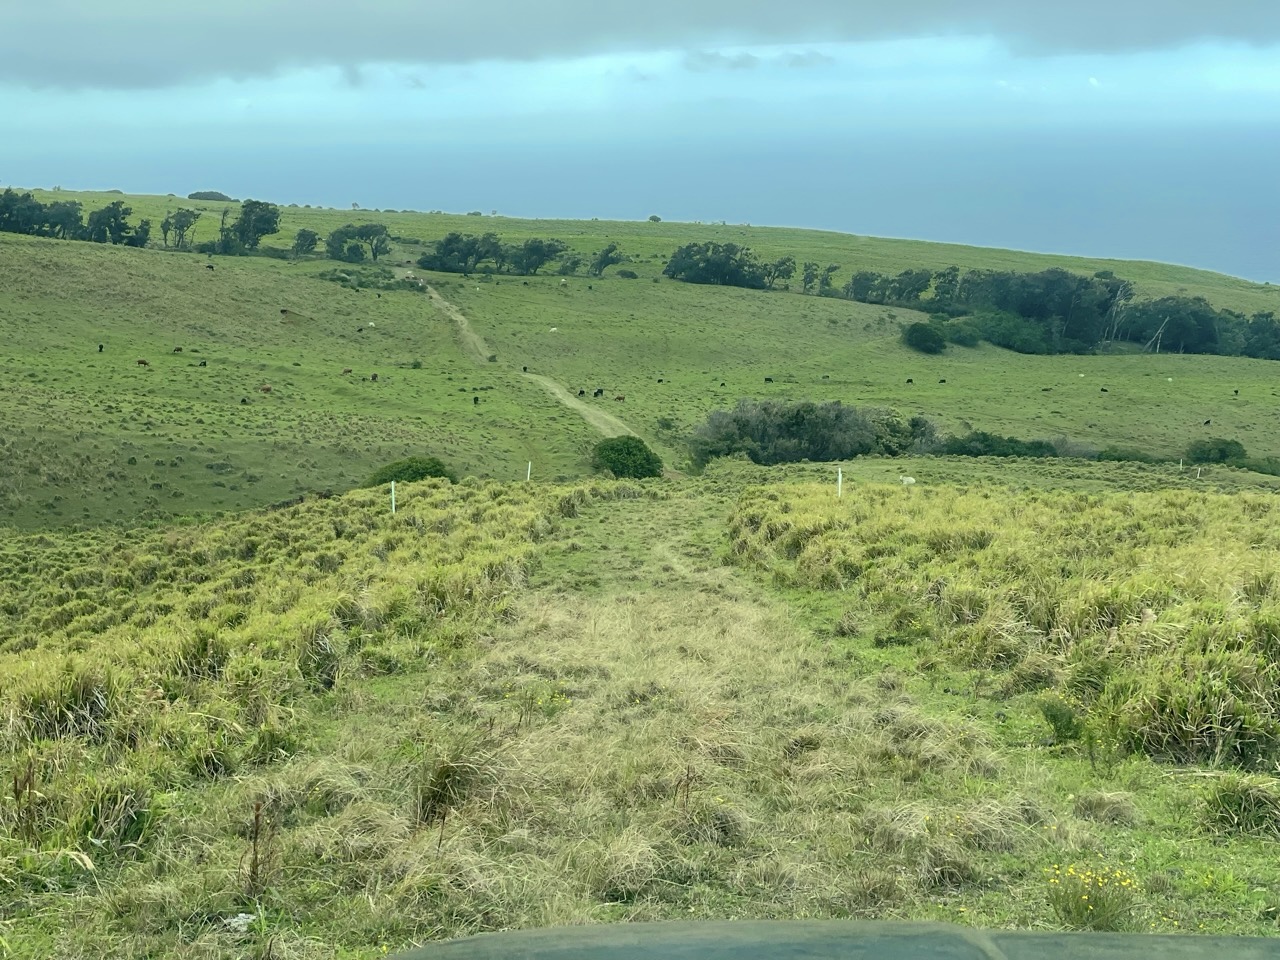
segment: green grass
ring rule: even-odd
[[[943,425],[1172,453],[1205,430],[1275,455],[1270,363],[1207,357],[1022,357],[987,348],[922,359],[896,343],[905,312],[832,300],[651,282],[670,247],[692,236],[740,239],[738,227],[536,222],[394,214],[392,232],[429,239],[450,228],[562,236],[584,248],[621,239],[642,280],[433,278],[469,326],[418,290],[355,291],[319,277],[332,263],[198,257],[0,236],[0,320],[9,399],[0,416],[0,957],[374,957],[410,944],[503,928],[677,918],[811,917],[943,920],[974,926],[1280,934],[1280,785],[1276,785],[1277,479],[1223,466],[909,457],[767,468],[716,461],[700,476],[627,483],[578,480],[599,435],[633,428],[678,465],[682,436],[711,410],[747,395],[846,400],[935,416]],[[800,232],[747,230],[758,249],[881,269],[948,263],[1033,269],[1055,259]],[[1259,309],[1275,291],[1177,267],[1118,265],[1153,294],[1183,285],[1228,307]],[[469,479],[403,485],[394,517],[383,488],[294,501],[306,491],[348,489],[405,455],[436,456]],[[286,228],[327,229],[364,215],[287,209]],[[165,198],[139,198],[138,213],[162,216]]]
[[[422,453],[438,456],[460,473],[519,478],[531,459],[542,478],[582,474],[597,433],[503,364],[478,364],[458,347],[453,325],[419,292],[356,292],[314,277],[326,264],[291,265],[260,258],[220,259],[214,272],[205,270],[203,258],[2,236],[0,240],[0,324],[15,333],[0,356],[0,368],[9,384],[9,399],[0,418],[0,522],[27,528],[232,510],[272,503],[311,490],[350,489],[387,462]],[[282,308],[302,316],[285,320]]]
[[[802,231],[690,224],[545,221],[288,208],[271,246],[286,246],[303,225],[323,233],[350,220],[379,219],[403,239],[385,261],[403,274],[421,246],[451,229],[496,230],[509,240],[554,233],[587,253],[611,239],[621,242],[641,279],[533,278],[429,278],[463,312],[483,344],[461,341],[450,317],[416,289],[356,290],[318,277],[335,267],[330,261],[219,257],[209,272],[202,257],[0,236],[0,322],[17,332],[0,358],[12,395],[0,419],[0,521],[23,528],[147,520],[256,507],[314,490],[350,488],[387,462],[412,455],[436,455],[461,474],[515,479],[531,460],[542,479],[583,476],[598,432],[638,431],[674,469],[686,466],[684,440],[709,412],[748,397],[836,399],[933,417],[947,430],[983,429],[1028,438],[1066,438],[1086,449],[1118,444],[1172,457],[1202,434],[1239,439],[1254,456],[1280,455],[1270,362],[1197,356],[1030,357],[985,346],[926,358],[901,346],[899,328],[919,316],[913,312],[822,298],[654,282],[673,247],[692,238],[734,239],[776,253],[888,272],[913,266],[1114,268],[1150,296],[1179,291],[1244,311],[1280,308],[1280,290],[1199,271],[1152,264],[1116,264]],[[620,420],[594,426],[552,394],[556,385]],[[159,218],[179,201],[162,197],[126,197],[138,216]],[[220,204],[190,202],[207,210],[196,239],[210,239]],[[56,194],[99,207],[117,194]]]

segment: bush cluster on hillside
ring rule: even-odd
[[[601,276],[608,267],[629,261],[617,243],[610,243],[587,259],[584,255],[570,249],[565,242],[552,238],[530,238],[518,243],[506,243],[494,232],[477,235],[453,232],[434,242],[432,250],[418,258],[417,263],[422,269],[466,275],[473,273],[508,273],[525,276],[536,275],[549,264],[559,261],[559,275],[572,275],[585,265],[590,275]]]
[[[457,476],[439,458],[418,456],[408,458],[388,464],[374,473],[363,486],[374,487],[395,482],[415,482],[430,478],[444,478],[453,483],[457,482]]]
[[[637,436],[621,436],[603,440],[594,448],[592,464],[596,471],[610,470],[615,477],[640,479],[663,476],[663,461]]]
[[[714,458],[744,454],[755,463],[765,465],[794,462],[843,460],[870,454],[897,455],[926,447],[934,441],[934,426],[923,417],[914,417],[904,423],[893,411],[855,408],[836,401],[822,403],[743,399],[732,411],[714,411],[689,442],[693,462],[701,467]]]

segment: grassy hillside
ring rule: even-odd
[[[328,265],[295,266],[260,258],[219,259],[216,270],[206,270],[204,258],[24,238],[0,234],[0,324],[7,333],[0,363],[10,397],[0,413],[0,520],[27,527],[235,509],[278,501],[306,490],[348,489],[385,463],[412,453],[433,452],[464,473],[520,478],[531,459],[543,477],[581,473],[596,432],[558,404],[542,389],[511,374],[509,364],[478,364],[458,347],[454,325],[419,292],[356,292],[314,276]]]
[[[214,512],[276,502],[308,490],[347,489],[387,461],[413,453],[437,454],[464,474],[514,479],[530,460],[541,478],[582,476],[599,435],[638,431],[675,467],[684,465],[684,439],[710,411],[748,397],[835,399],[930,416],[948,430],[984,429],[1031,438],[1067,438],[1087,448],[1118,444],[1174,456],[1197,436],[1239,438],[1253,455],[1280,455],[1272,363],[1199,356],[1031,357],[984,346],[930,358],[904,349],[897,337],[912,312],[825,298],[655,282],[672,247],[693,238],[734,239],[776,253],[886,271],[948,263],[1033,270],[1057,263],[1084,270],[1105,264],[798,231],[705,225],[539,221],[286,208],[282,233],[266,244],[287,244],[302,225],[323,232],[350,220],[382,219],[403,239],[386,260],[403,276],[425,242],[451,229],[498,230],[506,237],[560,235],[587,254],[612,239],[634,258],[639,280],[541,277],[467,280],[428,275],[445,299],[433,301],[419,289],[358,289],[319,278],[336,266],[330,261],[219,257],[210,271],[204,257],[0,235],[0,324],[13,331],[0,362],[11,386],[11,401],[0,414],[0,520],[26,528]],[[1149,264],[1107,264],[1151,295],[1178,290],[1243,310],[1280,308],[1280,290],[1197,271]],[[135,216],[162,217],[174,198],[128,197]],[[117,196],[64,194],[93,207]],[[205,203],[205,240],[222,205]]]
[[[1099,493],[1015,492],[1016,484],[906,490],[850,483],[844,502],[806,484],[758,485],[758,469],[725,464],[706,479],[576,487],[434,482],[406,487],[394,518],[373,492],[161,532],[8,536],[0,569],[9,628],[0,641],[5,799],[0,805],[0,953],[20,957],[370,957],[413,943],[499,928],[607,921],[745,917],[864,917],[950,920],[965,925],[1277,934],[1275,836],[1280,829],[1280,793],[1268,778],[1169,765],[1130,742],[1075,740],[1045,721],[1043,691],[1080,677],[1112,624],[1117,658],[1152,650],[1150,640],[1195,640],[1195,619],[1271,629],[1275,547],[1259,523],[1275,510],[1273,495],[1129,494],[1132,468],[1092,466]],[[1021,596],[1059,620],[1033,650],[1032,633],[1001,627]],[[1065,548],[1089,571],[1113,581],[1075,581],[1059,569]],[[903,597],[918,596],[925,621],[895,621]],[[850,558],[864,568],[852,589],[834,590],[828,570],[847,578]],[[983,657],[1007,634],[1022,660]],[[1204,685],[1200,703],[1229,702],[1232,688]],[[1194,570],[1188,555],[1208,549],[1220,558]],[[957,530],[940,519],[949,504],[965,515]],[[1043,541],[1015,519],[1051,525]]]

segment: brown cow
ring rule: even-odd
[[[261,393],[268,394],[272,392],[272,388],[270,384],[265,384],[261,386],[260,385],[259,390]]]
[[[183,348],[179,346],[173,349],[173,353],[176,354],[181,353],[183,352]]]
[[[341,371],[343,375],[350,374],[353,372],[352,368],[345,368]]]
[[[618,395],[615,397],[615,401],[619,401],[620,402],[625,400],[625,396],[623,395]]]
[[[150,366],[149,361],[145,359],[137,359],[137,365],[144,366]]]

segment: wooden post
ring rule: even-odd
[[[391,512],[394,516],[396,512],[396,504],[395,481],[391,481],[390,489],[391,503]]]

